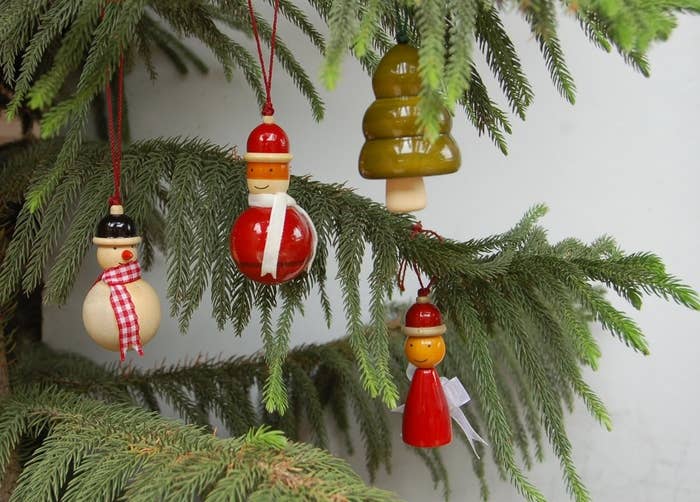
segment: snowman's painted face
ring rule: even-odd
[[[117,245],[113,246],[105,245],[99,245],[97,249],[97,261],[101,268],[106,269],[129,263],[137,260],[138,256],[137,245],[133,244],[131,245]]]
[[[404,351],[409,361],[415,366],[419,368],[431,368],[436,366],[443,360],[446,350],[443,336],[418,337],[407,337],[404,346]]]

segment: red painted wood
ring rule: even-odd
[[[439,447],[449,444],[452,439],[452,427],[448,404],[437,371],[433,368],[422,369],[418,367],[414,374],[406,401],[403,415],[402,438],[406,444],[417,447],[430,448]]]
[[[271,210],[269,207],[250,207],[239,216],[232,228],[230,236],[230,248],[233,259],[241,272],[250,279],[267,284],[279,284],[290,280],[301,274],[304,270],[311,257],[313,240],[310,226],[305,217],[295,209],[291,207],[287,207],[277,270],[277,277],[273,278],[270,274],[261,277],[260,272]]]

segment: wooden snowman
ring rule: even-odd
[[[128,349],[132,348],[143,356],[142,346],[147,344],[155,335],[158,329],[161,317],[160,303],[155,291],[141,276],[137,247],[142,238],[136,234],[136,228],[132,219],[125,215],[121,205],[111,205],[109,214],[99,222],[93,242],[97,247],[97,260],[103,271],[86,296],[83,306],[83,320],[86,331],[95,342],[107,350],[120,351],[120,360],[124,360]]]

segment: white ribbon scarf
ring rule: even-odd
[[[488,444],[475,430],[471,425],[460,407],[466,404],[470,401],[470,397],[463,385],[457,377],[449,379],[445,377],[440,377],[440,381],[447,400],[451,418],[458,424],[466,436],[473,451],[477,458],[480,458],[476,450],[474,442],[477,441],[482,443],[488,447]],[[409,363],[406,372],[407,378],[411,381],[416,370],[416,366]],[[405,405],[401,405],[391,411],[395,412],[403,413]]]
[[[305,210],[298,205],[294,199],[285,192],[278,192],[274,194],[249,194],[248,199],[249,205],[255,207],[271,207],[270,220],[267,229],[267,233],[260,273],[262,277],[269,274],[276,278],[279,255],[286,214],[286,207],[293,207],[308,221],[312,234],[312,252],[311,257],[305,269],[308,271],[312,265],[315,257],[318,238],[314,224]]]

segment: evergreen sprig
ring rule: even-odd
[[[42,128],[43,137],[51,137],[67,126],[67,133],[55,171],[29,194],[32,212],[37,211],[68,165],[74,160],[81,143],[89,106],[115,72],[120,52],[127,54],[129,68],[139,56],[154,79],[156,75],[150,48],[160,49],[182,74],[192,65],[200,71],[207,71],[203,62],[177,36],[195,36],[214,53],[229,78],[238,67],[261,103],[263,96],[260,68],[255,56],[231,36],[218,29],[218,20],[242,34],[251,35],[246,4],[243,0],[124,0],[103,5],[95,0],[34,1],[28,8],[19,0],[0,1],[0,68],[5,79],[17,91],[7,111],[11,118],[24,102],[45,112]],[[506,114],[488,98],[488,91],[472,66],[473,41],[477,42],[505,93],[512,110],[522,119],[534,95],[519,63],[515,48],[503,26],[496,6],[481,0],[458,2],[439,0],[384,2],[351,0],[313,1],[311,5],[329,25],[330,32],[327,43],[300,8],[289,0],[280,3],[281,14],[325,55],[320,79],[330,88],[336,86],[345,52],[353,52],[370,72],[378,60],[373,48],[385,52],[395,34],[402,33],[419,47],[422,85],[419,121],[428,137],[435,137],[441,109],[461,103],[479,133],[487,132],[499,148],[506,153],[504,134],[511,133]],[[577,17],[586,35],[597,45],[607,51],[615,47],[624,59],[646,75],[650,74],[646,54],[652,42],[666,39],[676,25],[677,12],[700,12],[698,0],[675,2],[608,1],[590,0],[577,2],[563,1],[565,8]],[[551,0],[532,0],[518,5],[530,25],[555,84],[567,101],[575,100],[575,85],[566,65],[557,32],[558,3]],[[315,119],[323,118],[324,106],[309,76],[282,40],[278,40],[278,59],[310,103]],[[269,23],[258,17],[263,39],[269,43]],[[67,84],[74,72],[80,73],[76,84]]]
[[[588,494],[574,468],[562,413],[579,396],[597,421],[609,429],[611,420],[602,404],[582,378],[580,364],[597,367],[601,352],[587,323],[593,320],[639,352],[648,353],[648,345],[637,323],[612,305],[597,284],[602,283],[639,309],[642,295],[657,295],[699,311],[698,294],[666,271],[660,258],[648,253],[624,254],[608,236],[587,245],[573,238],[551,245],[538,222],[547,209],[535,205],[513,229],[490,237],[465,241],[437,240],[411,234],[412,218],[396,215],[342,185],[318,183],[307,178],[293,178],[289,192],[306,208],[319,230],[319,254],[309,273],[279,288],[255,284],[243,277],[231,263],[227,243],[233,220],[246,206],[245,164],[224,149],[201,140],[163,139],[134,143],[124,150],[123,173],[126,207],[144,233],[144,249],[160,248],[167,255],[168,295],[171,311],[185,331],[207,288],[211,291],[213,315],[221,329],[230,324],[238,335],[249,322],[253,307],[260,311],[264,358],[217,364],[196,360],[190,368],[159,370],[140,380],[131,372],[124,378],[132,384],[108,384],[115,376],[91,369],[86,379],[107,398],[133,399],[154,408],[160,395],[190,422],[205,423],[210,413],[218,414],[229,428],[239,434],[256,422],[255,403],[241,407],[252,385],[258,385],[268,423],[294,437],[304,412],[320,445],[326,438],[321,409],[330,409],[341,429],[348,424],[347,409],[351,404],[361,425],[370,473],[389,462],[390,448],[381,402],[393,408],[405,387],[400,342],[394,344],[384,323],[397,313],[383,305],[393,290],[398,260],[414,261],[428,276],[439,277],[433,296],[452,326],[451,348],[443,369],[446,375],[456,376],[475,390],[474,416],[487,434],[498,469],[529,500],[542,500],[542,494],[527,480],[514,459],[518,448],[528,464],[530,439],[537,459],[542,457],[542,432],[546,433],[561,462],[567,486],[576,500],[588,500]],[[45,280],[44,301],[60,304],[67,299],[96,223],[103,215],[112,185],[107,145],[88,142],[47,197],[50,203],[32,214],[28,201],[22,206],[0,269],[0,304],[12,300],[19,289],[28,292]],[[340,345],[302,348],[288,356],[292,322],[316,288],[330,323],[329,304],[324,292],[329,251],[334,248],[345,311],[347,340]],[[22,149],[9,149],[0,159],[0,179],[11,179],[13,173],[24,173],[16,182],[0,186],[1,200],[26,192],[50,174],[59,141],[43,141]],[[359,295],[361,263],[369,246],[373,257],[369,275],[370,323],[364,326]],[[445,480],[440,458],[422,454],[436,481]]]
[[[42,137],[49,138],[65,130],[66,134],[52,173],[27,194],[32,213],[47,203],[47,193],[55,188],[67,168],[75,159],[81,144],[90,106],[116,72],[120,55],[125,53],[128,68],[133,66],[137,57],[141,57],[152,78],[157,76],[152,60],[152,47],[161,50],[182,74],[192,65],[199,71],[208,70],[202,60],[179,39],[185,36],[195,37],[213,52],[229,79],[238,68],[262,105],[264,97],[260,66],[255,55],[229,35],[219,29],[217,23],[223,21],[238,32],[250,36],[250,24],[244,1],[172,0],[127,0],[104,3],[94,0],[37,1],[27,7],[21,1],[1,0],[0,5],[0,66],[4,79],[16,92],[6,111],[11,119],[25,103],[43,112]],[[277,58],[309,101],[315,118],[321,120],[324,112],[324,105],[306,71],[282,41],[277,40]],[[320,35],[298,8],[288,1],[282,3],[281,12],[317,47],[323,51],[324,44]],[[270,29],[268,24],[259,19],[263,40],[269,43]],[[75,72],[79,75],[74,84],[71,79]]]
[[[270,371],[264,394],[269,411],[286,409],[286,392],[280,370],[288,345],[292,320],[316,286],[323,293],[328,248],[335,247],[340,287],[343,294],[348,333],[360,367],[363,384],[372,396],[381,396],[388,406],[395,406],[398,396],[389,374],[383,303],[392,290],[398,259],[405,258],[418,263],[429,275],[441,278],[441,287],[463,288],[466,281],[486,281],[490,285],[508,281],[537,284],[543,292],[557,289],[570,307],[575,301],[611,332],[643,353],[649,351],[641,331],[631,319],[616,309],[590,283],[600,280],[638,307],[643,293],[670,298],[692,308],[698,308],[696,293],[666,273],[659,259],[652,255],[609,255],[610,245],[594,247],[571,241],[552,247],[533,223],[543,212],[535,209],[511,232],[482,241],[438,243],[424,239],[410,239],[410,217],[387,213],[381,206],[339,185],[326,185],[303,178],[293,178],[291,192],[319,226],[319,255],[309,274],[284,288],[254,287],[231,265],[226,245],[233,220],[245,207],[246,195],[243,163],[221,148],[199,140],[150,140],[128,146],[124,151],[123,171],[127,210],[144,230],[145,250],[163,246],[167,254],[168,294],[171,315],[178,317],[183,332],[208,287],[211,291],[214,316],[221,327],[230,322],[238,335],[248,323],[253,306],[262,313],[263,333]],[[45,301],[60,304],[67,298],[96,222],[100,219],[110,187],[108,152],[103,145],[89,143],[61,177],[55,190],[47,194],[48,204],[35,213],[27,201],[20,212],[13,237],[0,269],[0,300],[8,300],[19,288],[28,293],[39,284],[51,253],[58,257],[45,278]],[[34,159],[26,151],[7,159],[0,174],[13,173],[19,164],[37,166],[26,189],[27,193],[54,173],[50,162],[57,147],[56,142],[43,142],[31,147]],[[364,329],[359,291],[360,269],[368,242],[374,256],[370,282],[372,331]],[[595,365],[596,348],[578,322],[572,327],[578,346],[587,348],[578,358]],[[276,322],[271,316],[279,301],[281,309]],[[327,310],[327,299],[322,295],[322,306]],[[71,211],[78,200],[78,212]]]
[[[199,427],[184,425],[151,412],[123,404],[109,404],[55,388],[25,387],[0,403],[0,472],[4,471],[9,455],[22,438],[41,438],[41,443],[25,466],[10,500],[17,501],[40,501],[58,498],[65,501],[126,499],[136,501],[200,499],[215,502],[229,501],[302,499],[309,500],[388,501],[397,499],[393,494],[365,485],[345,462],[309,445],[289,442],[280,433],[265,427],[250,430],[242,436],[231,439],[220,439]]]
[[[470,120],[480,133],[487,132],[496,145],[506,154],[504,133],[511,133],[505,115],[496,105],[486,106],[488,93],[485,87],[476,93],[470,89],[475,72],[472,68],[472,44],[476,41],[503,90],[514,113],[522,119],[533,98],[532,89],[520,65],[514,45],[503,27],[500,11],[515,6],[528,22],[556,87],[567,101],[573,103],[575,99],[575,84],[566,64],[557,29],[558,10],[578,19],[585,34],[599,47],[609,52],[614,46],[626,62],[648,76],[650,71],[646,55],[653,42],[666,40],[676,25],[678,13],[700,13],[700,2],[693,0],[677,2],[654,2],[615,0],[593,0],[577,1],[531,0],[520,2],[490,2],[478,0],[455,2],[448,0],[398,0],[394,2],[381,2],[350,0],[337,0],[332,2],[310,2],[328,22],[330,30],[328,46],[334,48],[326,54],[321,78],[328,87],[333,88],[339,78],[343,53],[348,50],[361,56],[368,47],[381,47],[382,39],[396,35],[408,35],[410,42],[419,47],[421,75],[423,79],[420,122],[427,137],[434,137],[440,110],[445,106],[451,111],[459,102],[465,107]],[[381,18],[381,29],[373,26]]]

